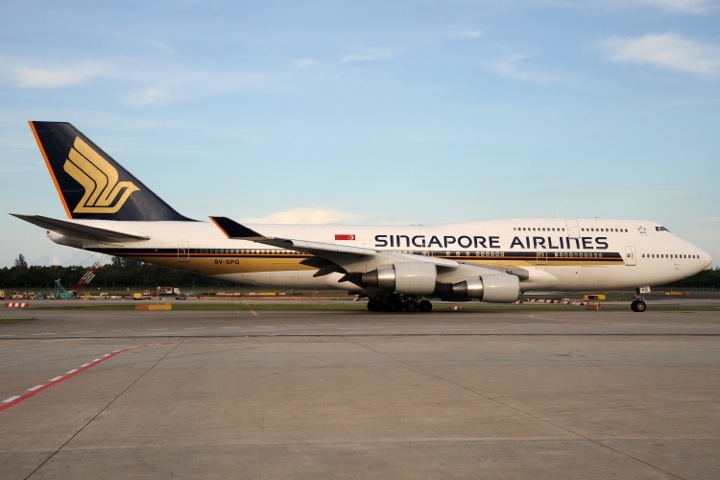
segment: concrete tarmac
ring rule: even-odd
[[[179,478],[200,479],[354,478],[373,479],[556,479],[561,478],[720,479],[720,312],[550,311],[435,312],[428,314],[372,314],[368,312],[289,311],[4,311],[0,316],[35,320],[0,325],[0,475],[5,479],[90,478],[137,479]]]

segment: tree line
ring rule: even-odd
[[[131,259],[113,257],[111,263],[102,266],[88,285],[87,289],[94,291],[99,289],[103,291],[154,290],[156,286],[178,286],[186,290],[238,288],[236,283],[146,263]],[[22,254],[15,261],[14,266],[0,269],[0,289],[26,291],[51,291],[55,289],[55,281],[59,280],[63,287],[72,291],[90,268],[82,266],[28,266]]]
[[[239,287],[237,283],[227,281],[119,257],[113,257],[111,263],[104,265],[88,287],[93,290],[100,289],[104,291],[139,290],[154,289],[157,285],[177,286],[187,290],[212,289],[230,289]],[[21,253],[16,260],[14,266],[0,269],[0,289],[15,289],[24,291],[39,290],[53,290],[58,279],[66,289],[71,291],[90,267],[74,266],[29,266]],[[662,286],[669,288],[697,288],[720,289],[720,267],[706,270],[688,278]]]

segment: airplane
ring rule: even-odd
[[[371,311],[431,312],[433,298],[455,302],[475,300],[498,303],[513,303],[526,291],[599,291],[636,288],[631,310],[642,313],[647,307],[644,297],[653,286],[674,281],[699,273],[713,263],[710,255],[652,220],[600,219],[522,218],[456,223],[435,226],[347,225],[244,225],[226,217],[210,216],[210,222],[191,219],[177,212],[70,123],[32,121],[28,122],[69,219],[57,219],[39,215],[11,214],[46,230],[50,240],[62,245],[141,261],[251,285],[311,289],[333,288],[368,299],[367,308]]]

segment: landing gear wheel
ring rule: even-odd
[[[407,312],[415,312],[418,310],[419,306],[418,307],[418,302],[412,299],[409,299],[404,302],[404,310]]]
[[[373,298],[368,301],[367,308],[370,311],[375,312],[379,312],[383,310],[384,304],[381,299]]]
[[[421,312],[430,312],[432,309],[432,304],[430,301],[426,300],[421,300],[418,305],[418,310]]]
[[[387,299],[385,303],[385,310],[389,312],[402,312],[404,309],[404,303],[401,298],[396,297],[392,297]]]
[[[646,310],[647,306],[644,300],[642,299],[636,299],[631,303],[631,307],[632,311],[637,312],[643,312]]]
[[[372,312],[408,312],[410,313],[419,311],[422,312],[430,312],[432,309],[432,303],[428,300],[423,300],[419,301],[413,297],[406,297],[404,298],[399,295],[385,295],[378,297],[373,297],[368,300],[367,309]]]

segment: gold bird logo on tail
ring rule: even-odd
[[[84,188],[85,192],[80,201],[73,211],[75,213],[100,213],[113,214],[119,211],[132,193],[140,189],[130,181],[118,181],[118,172],[111,164],[96,152],[85,142],[77,136],[63,166],[64,170]]]

